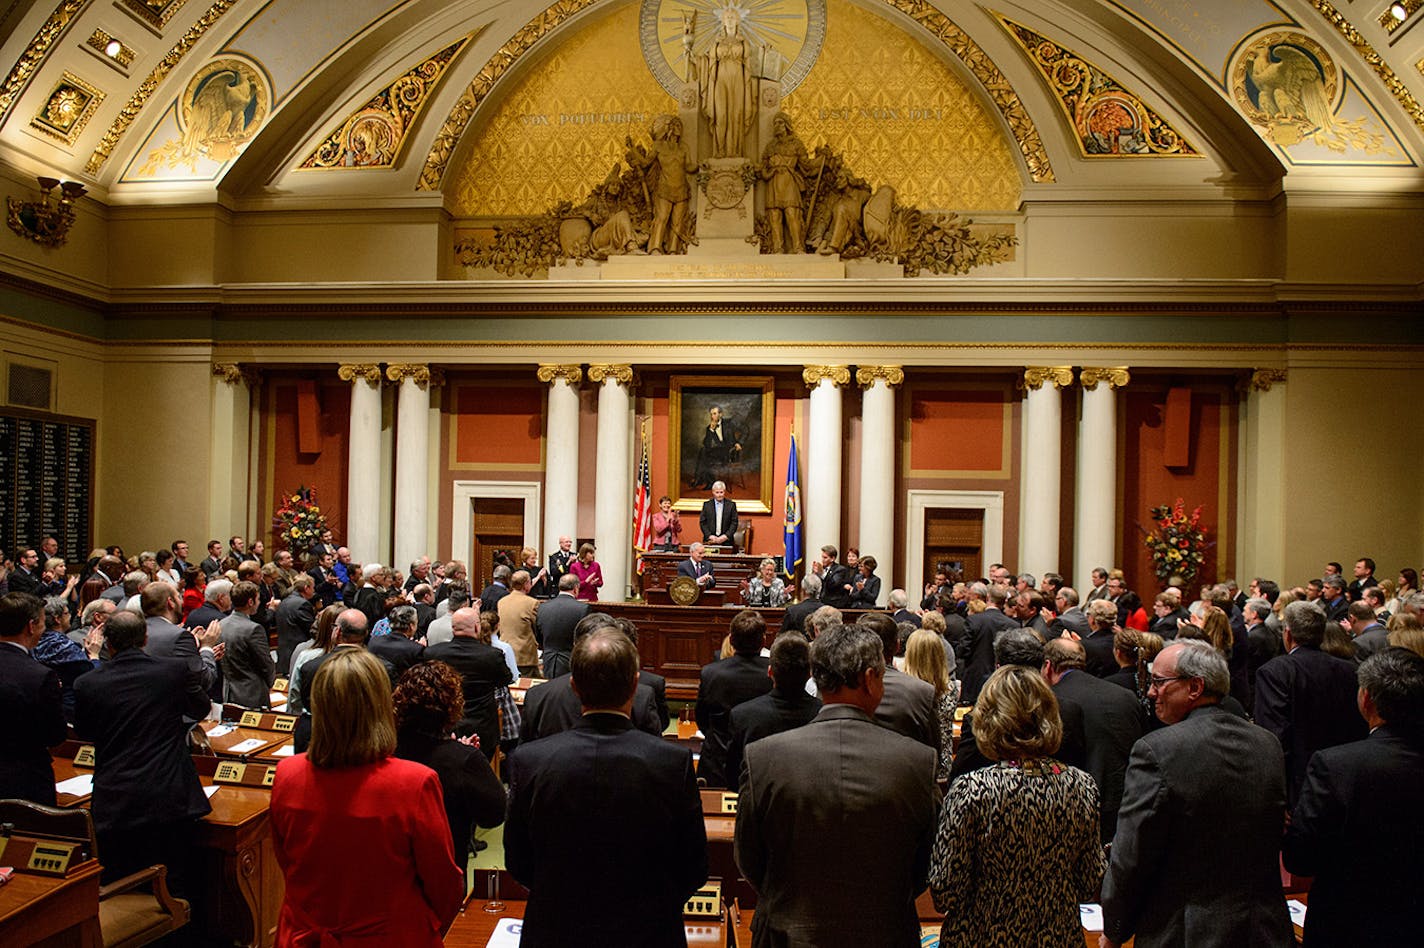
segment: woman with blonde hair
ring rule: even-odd
[[[1007,665],[996,670],[980,691],[974,710],[976,746],[997,764],[965,774],[950,785],[932,855],[929,884],[935,906],[946,914],[938,943],[944,948],[963,946],[1077,946],[1083,944],[1078,904],[1095,899],[1107,865],[1100,839],[1098,791],[1088,773],[1052,759],[1061,744],[1063,729],[1056,698],[1038,669]],[[1032,854],[1022,858],[1007,858],[1007,854]]]
[[[464,900],[463,872],[456,864],[438,776],[428,767],[394,757],[397,740],[389,678],[381,662],[361,647],[340,647],[322,663],[311,682],[312,738],[307,752],[279,762],[269,808],[276,855],[285,877],[285,892],[278,922],[277,945],[295,948],[315,948],[322,945],[399,945],[437,948]]]
[[[961,683],[950,676],[943,639],[937,632],[921,628],[909,636],[905,646],[905,673],[931,684],[935,689],[935,705],[942,739],[938,777],[948,776],[952,758],[952,734],[954,715],[959,702]]]

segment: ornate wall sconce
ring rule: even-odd
[[[86,188],[78,182],[38,177],[41,195],[39,201],[20,201],[12,197],[7,198],[9,227],[14,233],[47,247],[57,247],[64,244],[75,217],[72,204],[86,192]],[[51,192],[58,186],[61,190],[56,202],[51,203]]]

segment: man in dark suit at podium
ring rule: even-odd
[[[693,578],[702,589],[710,588],[714,583],[714,570],[711,564],[705,560],[705,548],[703,543],[695,542],[689,546],[689,559],[680,563],[677,569],[678,575]]]
[[[712,487],[713,497],[704,502],[699,519],[704,544],[736,547],[735,535],[739,525],[737,508],[734,501],[726,497],[726,484],[720,480],[713,483]]]

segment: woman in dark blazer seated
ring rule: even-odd
[[[857,565],[859,573],[850,592],[850,608],[865,609],[875,609],[881,587],[881,579],[873,574],[878,564],[873,556],[867,555],[859,558]]]
[[[504,821],[506,795],[475,735],[455,740],[451,731],[465,708],[462,680],[450,665],[435,660],[415,664],[401,676],[393,697],[397,736],[396,757],[426,765],[436,772],[441,784],[457,864],[463,868],[467,865],[473,827],[493,828]]]

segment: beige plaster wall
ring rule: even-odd
[[[1394,577],[1402,566],[1424,566],[1424,478],[1420,474],[1420,454],[1417,444],[1397,433],[1410,427],[1399,420],[1411,417],[1420,393],[1421,372],[1416,368],[1384,368],[1363,364],[1352,367],[1291,366],[1285,387],[1284,516],[1284,580],[1295,585],[1321,575],[1324,562],[1336,560],[1349,567],[1358,557],[1371,556],[1377,561],[1377,575]]]

